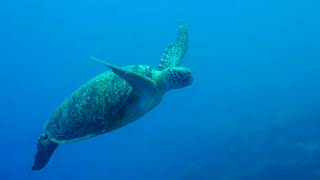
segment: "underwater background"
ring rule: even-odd
[[[86,180],[90,179],[143,180],[314,180],[320,179],[320,32],[320,1],[314,0],[299,1],[293,0],[207,0],[187,1],[169,0],[155,1],[139,0],[107,1],[97,0],[93,1],[5,0],[0,2],[0,119],[0,136],[1,140],[0,153],[0,180]],[[120,66],[139,64],[158,65],[163,50],[176,36],[180,18],[189,26],[189,48],[183,65],[193,69],[194,83],[186,88],[168,92],[160,105],[137,121],[113,132],[83,141],[62,145],[57,150],[46,167],[40,171],[31,171],[37,140],[42,131],[43,125],[57,106],[76,89],[90,79],[108,69],[101,65],[90,60],[90,56],[98,57]]]

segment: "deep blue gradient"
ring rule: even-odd
[[[293,0],[199,0],[177,1],[173,0],[151,1],[144,0],[105,1],[99,0],[93,1],[5,0],[0,2],[0,136],[1,140],[0,157],[0,180],[86,180],[90,179],[127,180],[282,180],[320,180],[320,61],[320,0],[297,1]],[[188,24],[190,35],[189,50],[185,58],[184,65],[192,69],[194,74],[194,83],[190,87],[169,92],[159,106],[141,119],[114,132],[76,143],[66,144],[58,148],[48,165],[42,171],[36,172],[31,171],[37,140],[42,131],[43,124],[53,111],[64,99],[85,82],[107,69],[101,65],[91,61],[90,56],[106,59],[111,63],[121,66],[136,64],[146,64],[157,66],[163,50],[176,36],[179,18]]]

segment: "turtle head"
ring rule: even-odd
[[[192,73],[191,70],[185,67],[169,67],[164,70],[165,79],[167,86],[168,89],[176,89],[185,87],[191,85],[193,81]]]

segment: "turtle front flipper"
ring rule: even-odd
[[[37,151],[35,156],[35,160],[33,166],[32,165],[32,170],[39,170],[41,169],[48,163],[51,156],[58,146],[58,145],[59,144],[55,143],[48,138],[47,134],[44,134],[39,137],[37,145]]]
[[[116,66],[99,59],[95,58],[96,57],[91,57],[91,59],[103,64],[112,70],[112,71],[123,79],[127,81],[136,93],[138,95],[144,95],[149,94],[153,91],[156,86],[156,83],[151,79],[135,72],[130,71]]]
[[[181,64],[185,54],[187,52],[188,46],[188,32],[187,25],[182,22],[180,23],[177,39],[173,42],[169,44],[167,48],[165,48],[160,61],[159,68],[161,70],[163,70],[169,67],[179,66]]]

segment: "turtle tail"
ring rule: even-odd
[[[49,160],[53,153],[55,151],[59,144],[58,144],[54,142],[49,139],[47,134],[43,134],[39,137],[37,145],[37,151],[35,157],[34,163],[32,167],[32,170],[39,170],[43,168],[49,161]]]

